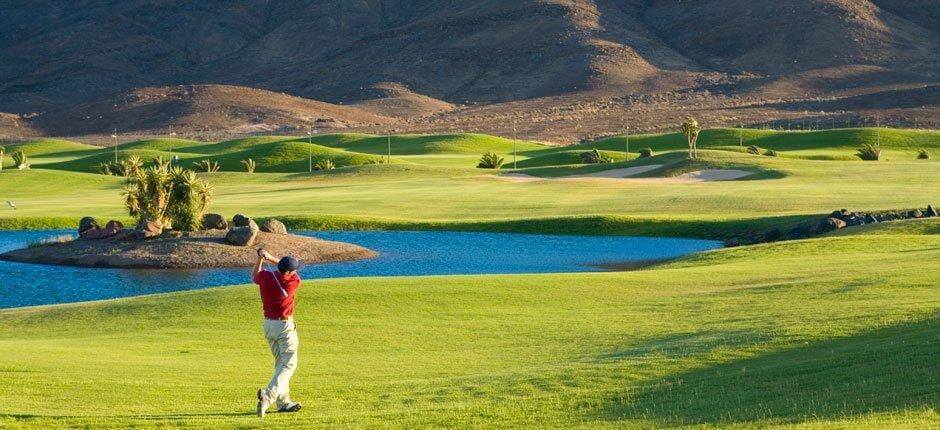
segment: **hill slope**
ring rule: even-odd
[[[937,79],[940,4],[931,1],[903,2],[891,0],[709,0],[694,2],[627,0],[480,1],[476,2],[382,0],[370,2],[258,1],[236,5],[218,0],[156,7],[146,0],[133,0],[111,5],[53,1],[0,5],[0,37],[0,69],[0,112],[44,111],[143,87],[204,83],[231,84],[266,89],[329,102],[368,100],[375,85],[409,89],[407,104],[434,105],[433,99],[450,103],[494,103],[591,91],[654,94],[678,90],[699,90],[763,76],[778,76],[826,68],[865,66],[889,71],[876,78],[877,84],[893,84],[909,79],[924,83]],[[406,107],[424,115],[429,109]],[[915,73],[903,79],[893,72]]]

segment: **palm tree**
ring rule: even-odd
[[[143,166],[143,161],[138,155],[133,155],[124,160],[123,164],[124,176],[129,176],[136,175],[140,170]]]
[[[201,224],[202,217],[211,200],[212,190],[210,186],[197,177],[195,173],[189,170],[184,170],[178,167],[174,167],[170,174],[171,191],[167,209],[168,214],[177,229],[187,231],[198,230]]]
[[[686,136],[689,147],[689,158],[694,161],[697,157],[697,147],[696,145],[699,134],[701,130],[697,121],[690,116],[686,121],[682,123],[682,133]]]
[[[241,161],[247,173],[254,173],[254,172],[256,168],[256,163],[253,159],[249,158],[248,158]]]
[[[165,228],[172,226],[180,230],[191,231],[199,228],[202,216],[205,212],[211,200],[212,188],[201,179],[196,176],[194,172],[177,167],[170,168],[163,162],[140,170],[133,176],[132,182],[123,191],[124,203],[130,215],[136,217],[139,223],[151,220],[160,222]]]
[[[172,185],[169,180],[170,176],[169,171],[163,166],[156,165],[139,171],[133,178],[130,184],[124,189],[123,196],[125,205],[130,215],[136,217],[140,223],[150,220],[159,222],[165,225],[171,225],[170,220],[167,215],[167,207]]]

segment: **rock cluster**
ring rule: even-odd
[[[940,216],[937,211],[932,205],[928,205],[924,211],[920,209],[896,211],[862,212],[853,212],[843,209],[835,211],[815,223],[807,223],[796,226],[783,235],[779,228],[774,228],[762,234],[753,231],[746,239],[738,238],[732,238],[725,241],[725,247],[739,246],[746,243],[752,243],[771,242],[782,239],[802,239],[849,227],[899,220],[933,217]]]
[[[103,229],[94,217],[84,217],[80,220],[78,230],[79,238],[89,240],[97,240],[114,237],[118,236],[125,233],[123,224],[119,221],[115,220],[109,220]]]
[[[907,211],[856,212],[852,212],[845,209],[834,211],[828,216],[820,221],[816,228],[809,228],[805,225],[796,227],[785,236],[790,239],[799,239],[844,228],[889,221],[930,217],[938,216],[937,211],[929,204],[925,210],[916,209]]]
[[[138,223],[133,229],[125,228],[121,221],[109,220],[103,228],[94,217],[83,217],[79,223],[78,231],[80,239],[89,240],[141,240],[159,237],[183,237],[190,233],[175,231],[157,221],[148,220]],[[228,230],[224,241],[237,246],[251,246],[260,231],[275,234],[287,234],[287,229],[285,225],[276,219],[266,219],[260,227],[254,220],[242,214],[235,215],[230,224],[225,218],[218,214],[209,214],[203,215],[202,222],[203,230]]]

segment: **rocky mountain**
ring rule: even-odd
[[[226,85],[227,99],[248,100],[263,90],[337,105],[358,104],[363,117],[347,116],[349,125],[367,127],[391,116],[413,127],[432,126],[430,121],[456,124],[480,106],[496,106],[500,112],[530,111],[543,100],[565,110],[589,100],[607,100],[620,107],[619,100],[680,99],[701,95],[723,110],[715,97],[784,99],[831,98],[936,85],[940,68],[940,2],[929,0],[407,0],[271,0],[223,1],[125,0],[121,1],[11,0],[0,5],[0,112],[30,116],[47,133],[101,130],[61,123],[75,119],[75,111],[101,105],[143,89],[192,85]],[[128,129],[155,129],[173,122],[198,125],[198,103],[184,110],[190,119],[182,122],[170,109],[154,117],[156,122],[127,124],[118,103],[111,114],[96,111],[103,121]],[[312,121],[326,105],[311,105],[309,114],[278,104],[274,97],[261,97],[255,105],[297,115],[254,115],[256,122]],[[219,121],[217,115],[205,115],[207,128],[251,125],[242,115]],[[928,113],[939,103],[927,96]],[[246,91],[241,97],[230,96],[238,87]],[[879,110],[880,106],[863,106],[864,110]]]

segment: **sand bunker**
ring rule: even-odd
[[[739,179],[752,174],[752,172],[730,169],[713,169],[690,172],[672,177],[634,178],[632,176],[651,171],[663,167],[663,165],[647,165],[627,168],[612,169],[594,173],[547,178],[539,177],[518,173],[512,173],[495,176],[499,179],[515,182],[549,181],[595,179],[607,179],[636,182],[653,183],[681,183],[718,181]]]
[[[185,269],[247,267],[256,260],[256,248],[263,247],[276,255],[288,254],[299,257],[305,264],[356,260],[376,257],[376,253],[360,246],[348,243],[328,241],[298,235],[259,232],[253,246],[247,247],[235,246],[225,242],[225,230],[211,230],[190,233],[187,237],[161,237],[145,240],[124,241],[114,240],[76,240],[69,242],[40,245],[0,254],[1,260],[43,264],[91,267]]]

